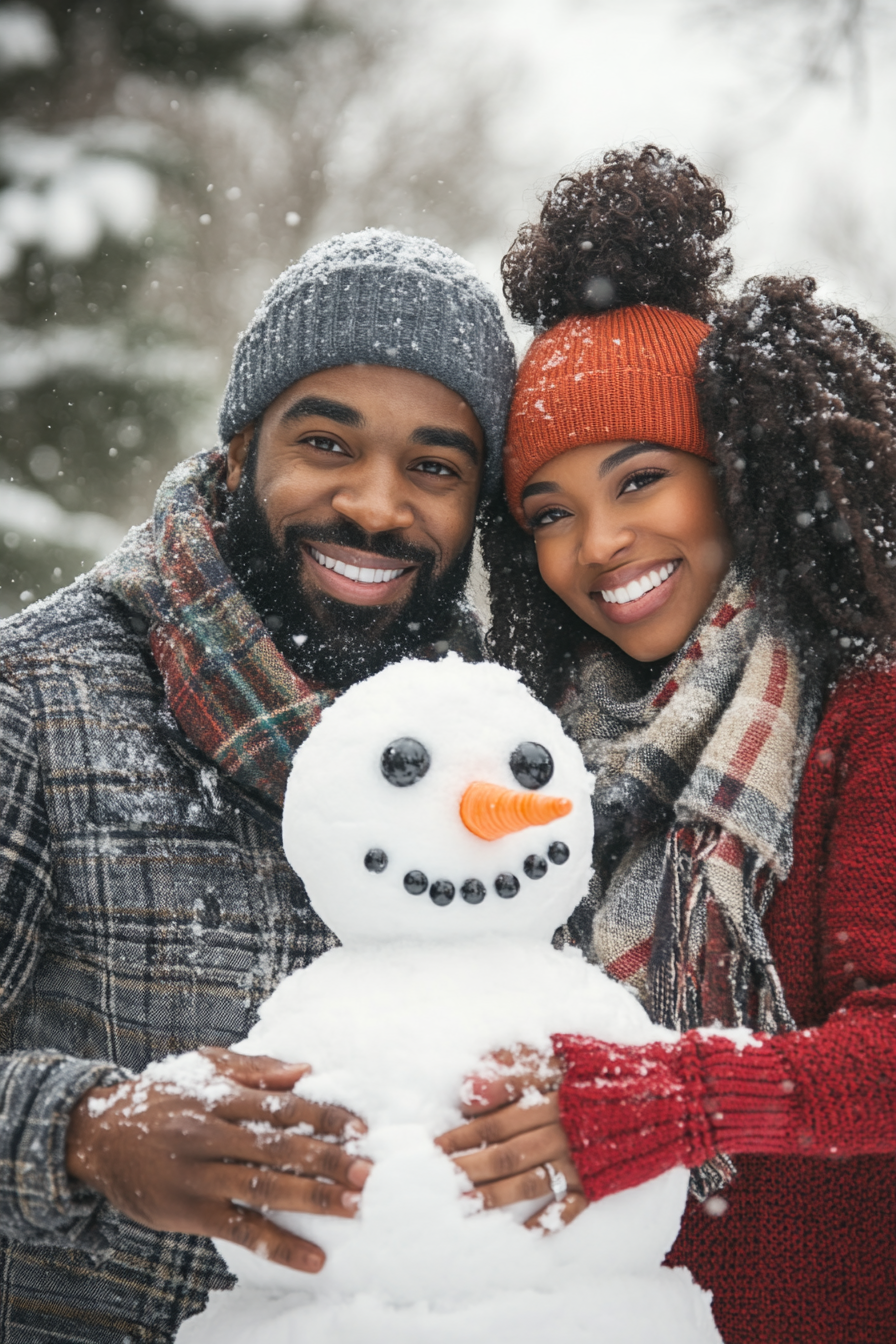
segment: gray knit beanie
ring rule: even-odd
[[[490,494],[499,483],[505,423],[515,374],[515,357],[496,300],[465,260],[431,240],[372,228],[356,233],[339,235],[310,249],[300,260],[284,271],[265,295],[247,330],[239,337],[219,418],[219,433],[224,444],[296,380],[323,369],[357,363],[387,365],[429,375],[458,393],[471,407],[483,431],[486,445],[484,488]]]

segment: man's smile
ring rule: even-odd
[[[306,564],[305,571],[315,586],[339,600],[362,605],[380,605],[399,599],[410,585],[411,578],[420,566],[414,563],[398,563],[380,554],[362,551],[329,543],[317,546],[306,542],[301,548],[310,563]]]

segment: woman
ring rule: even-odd
[[[896,625],[896,351],[852,311],[815,302],[813,281],[763,278],[726,303],[717,288],[732,268],[720,241],[731,219],[721,191],[686,161],[650,146],[638,154],[610,153],[592,170],[564,178],[546,198],[539,223],[522,228],[503,265],[510,311],[540,331],[523,362],[509,422],[505,467],[507,505],[489,521],[484,547],[493,587],[492,652],[559,712],[595,774],[595,874],[590,895],[561,934],[635,990],[654,1019],[683,1032],[677,1044],[630,1048],[558,1036],[553,1060],[520,1047],[485,1068],[466,1114],[489,1112],[442,1140],[448,1152],[486,1142],[462,1162],[488,1205],[551,1189],[567,1222],[590,1201],[683,1164],[693,1169],[692,1198],[669,1263],[686,1266],[713,1295],[716,1319],[727,1344],[896,1341],[896,679],[892,663]],[[547,1095],[540,1106],[504,1104],[534,1082]]]

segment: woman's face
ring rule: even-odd
[[[636,660],[650,662],[667,657],[683,645],[709,606],[732,559],[733,547],[720,513],[717,487],[711,464],[696,455],[652,444],[619,441],[573,448],[536,470],[522,492],[523,508],[534,535],[540,572],[546,583],[578,616]]]

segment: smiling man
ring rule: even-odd
[[[436,658],[451,648],[477,656],[476,631],[463,599],[478,501],[496,485],[514,359],[495,301],[461,258],[429,241],[371,229],[318,246],[277,280],[238,343],[220,417],[221,448],[185,461],[162,483],[153,518],[83,581],[0,626],[0,1256],[0,1336],[6,1344],[164,1344],[228,1277],[208,1237],[231,1238],[305,1273],[324,1263],[317,1247],[274,1226],[263,1210],[287,1209],[352,1218],[371,1165],[345,1142],[363,1133],[363,1120],[302,1101],[290,1090],[305,1068],[235,1054],[226,1047],[245,1036],[278,981],[334,944],[281,851],[279,817],[291,757],[338,691],[404,653]]]
[[[424,645],[442,640],[457,624],[471,550],[471,524],[481,487],[486,448],[483,432],[469,404],[439,381],[412,370],[358,365],[323,370],[297,381],[277,398],[262,418],[231,438],[226,483],[235,496],[228,523],[226,547],[235,575],[266,623],[276,644],[291,662],[327,684],[342,685]]]

